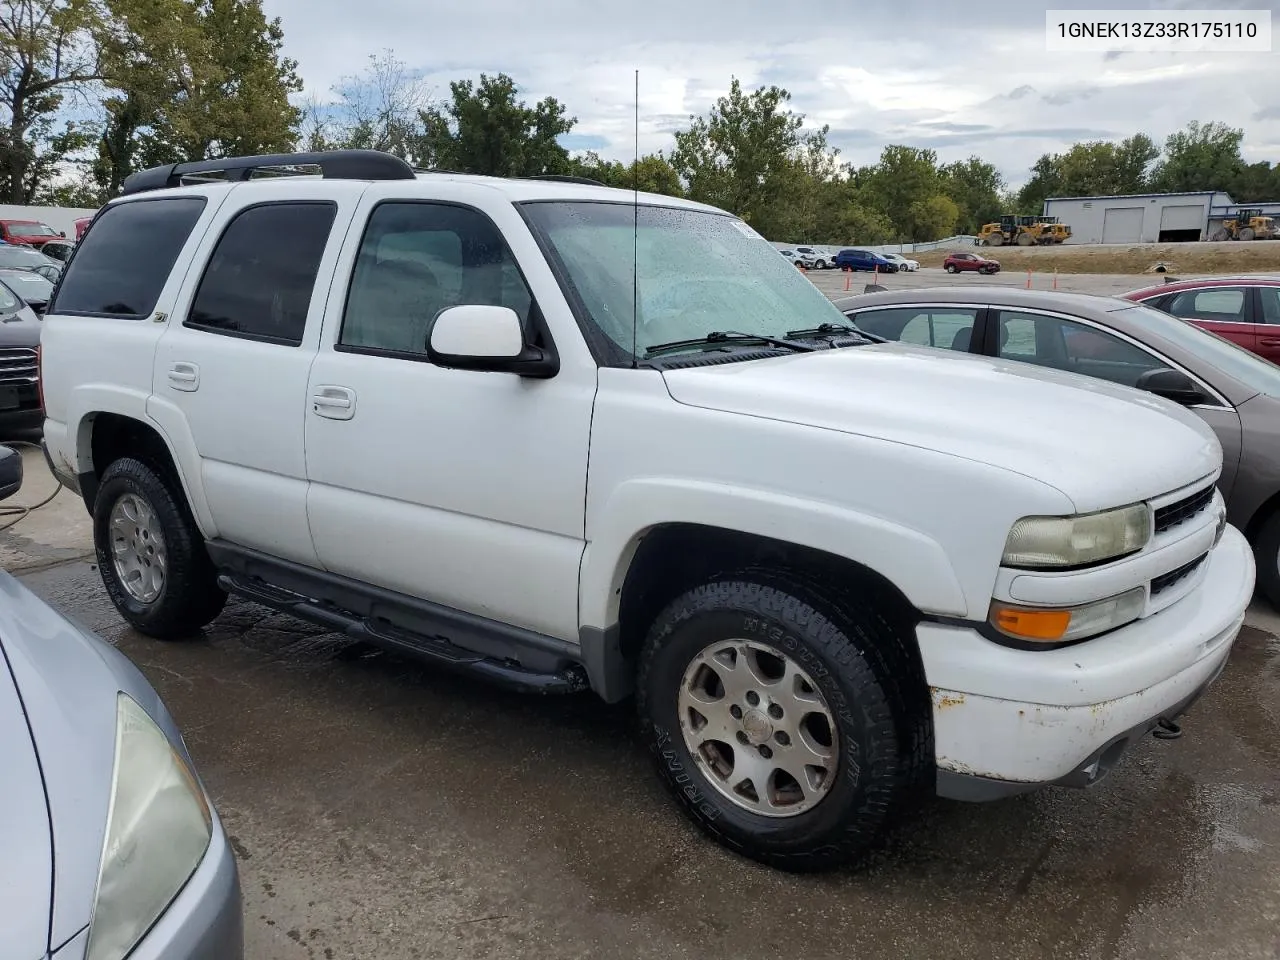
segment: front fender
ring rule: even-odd
[[[771,538],[841,556],[874,570],[895,585],[917,609],[931,614],[960,617],[968,615],[964,593],[942,546],[917,530],[826,502],[734,485],[675,478],[655,477],[626,481],[615,488],[597,514],[601,519],[589,533],[580,575],[580,622],[584,627],[605,629],[617,622],[622,589],[627,569],[643,534],[660,524],[689,523]]]

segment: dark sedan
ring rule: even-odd
[[[989,356],[1058,369],[1142,389],[1184,405],[1211,425],[1223,448],[1224,461],[1219,486],[1227,503],[1229,521],[1247,535],[1256,553],[1258,585],[1271,603],[1280,609],[1280,368],[1227,340],[1153,308],[1117,298],[987,287],[976,289],[941,287],[850,296],[835,303],[859,329],[888,340]]]
[[[34,272],[0,267],[0,280],[8,289],[19,297],[39,316],[43,316],[55,284],[42,275]]]

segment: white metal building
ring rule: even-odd
[[[1211,213],[1238,207],[1227,194],[1219,192],[1197,192],[1192,193],[1141,194],[1106,197],[1051,198],[1045,201],[1043,215],[1053,217],[1071,227],[1073,233],[1067,243],[1107,244],[1194,241],[1207,238]]]
[[[1261,209],[1264,215],[1280,218],[1280,202],[1236,203],[1228,194],[1221,192],[1143,194],[1102,197],[1051,198],[1045,201],[1043,215],[1056,218],[1072,227],[1072,236],[1066,243],[1117,244],[1196,241],[1208,239],[1224,220],[1233,218],[1243,209]]]

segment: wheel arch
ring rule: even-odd
[[[189,507],[202,534],[207,538],[216,536],[216,530],[204,504],[199,478],[198,459],[195,464],[185,464],[175,452],[175,446],[162,428],[148,418],[104,410],[94,410],[83,415],[75,427],[76,449],[80,452],[79,461],[81,494],[91,514],[102,475],[113,461],[124,456],[131,456],[143,461],[174,482]]]
[[[914,626],[924,613],[962,616],[967,612],[964,593],[942,547],[916,532],[873,518],[850,515],[821,504],[785,503],[761,492],[755,503],[733,503],[723,493],[685,510],[669,510],[670,519],[655,520],[619,537],[615,518],[632,513],[620,503],[603,512],[616,526],[592,538],[584,558],[580,580],[580,636],[583,660],[596,690],[611,703],[631,693],[635,659],[650,624],[664,606],[685,590],[718,574],[756,566],[803,574],[816,587],[840,586],[847,599],[851,587],[859,596],[872,596],[887,617],[911,635],[906,639],[914,649]],[[719,522],[734,505],[737,522]]]

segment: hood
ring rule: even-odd
[[[90,920],[108,812],[114,757],[116,704],[118,691],[126,691],[148,712],[176,745],[181,738],[158,696],[132,663],[115,649],[55,611],[8,574],[0,573],[0,640],[28,718],[31,736],[43,772],[52,832],[54,872],[50,941],[55,948],[75,936]]]
[[[1105,509],[1161,495],[1219,471],[1222,447],[1202,419],[1154,395],[1101,381],[1028,365],[899,344],[882,344],[794,354],[768,359],[663,371],[670,394],[679,403],[882,439],[990,464],[1039,480],[1062,491],[1080,512]]]
[[[0,322],[0,347],[34,347],[39,344],[42,326],[40,318],[29,305],[23,304],[18,311]]]
[[[53,876],[51,832],[43,780],[23,706],[3,652],[0,647],[0,767],[5,785],[0,791],[0,909],[0,929],[3,933],[5,956],[20,960],[37,960],[48,952]]]

